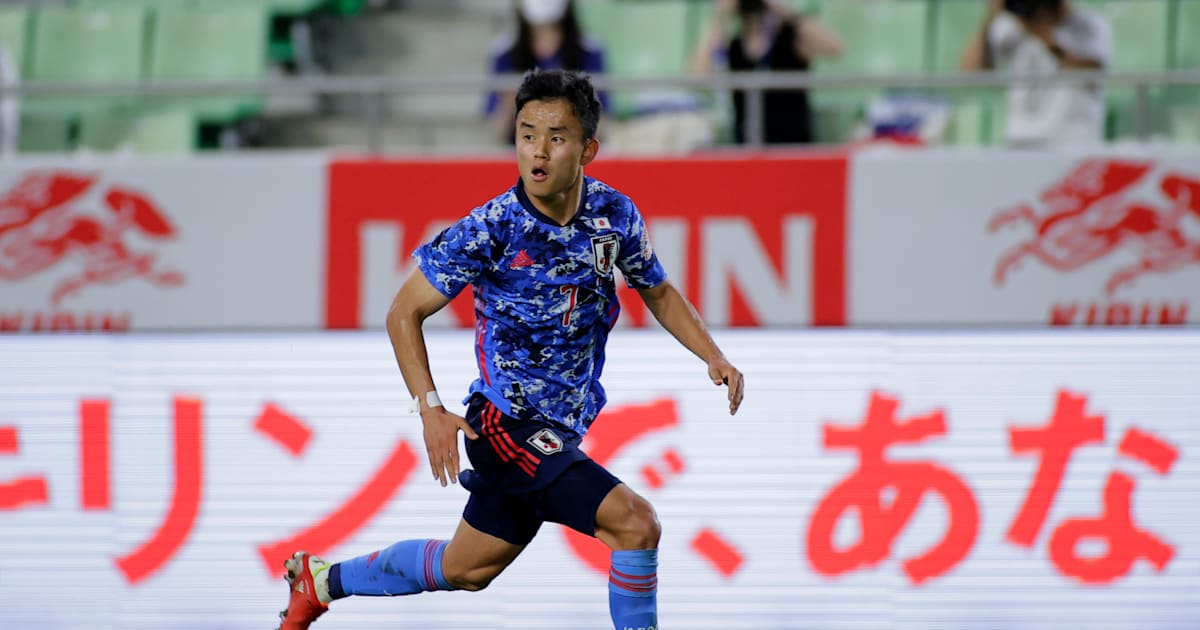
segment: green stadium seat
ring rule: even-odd
[[[1169,0],[1076,0],[1079,7],[1093,10],[1105,17],[1111,26],[1113,33],[1113,52],[1110,67],[1115,70],[1161,70],[1168,67]]]
[[[263,79],[267,66],[268,17],[262,5],[248,3],[235,6],[198,5],[191,7],[162,7],[156,12],[151,31],[147,77],[151,81],[214,81],[251,82]],[[262,96],[243,93],[211,96],[180,96],[156,97],[151,101],[160,105],[167,103],[189,107],[202,120],[218,122],[227,121],[258,112],[261,108]]]
[[[1169,22],[1170,0],[1081,0],[1078,6],[1096,11],[1105,17],[1113,30],[1113,48],[1110,69],[1117,71],[1160,71],[1168,68],[1169,50]],[[1134,136],[1137,128],[1137,98],[1134,88],[1110,87],[1106,94],[1108,109],[1106,135],[1110,140]],[[1156,87],[1151,89],[1151,133],[1162,133],[1165,129],[1165,90]]]
[[[974,0],[928,0],[931,13],[931,30],[926,51],[927,68],[936,73],[951,73],[959,71],[961,57],[967,43],[980,29],[987,12],[986,3]],[[985,88],[952,88],[943,92],[954,108],[951,119],[948,141],[952,144],[963,146],[986,145],[1003,138],[1002,128],[999,138],[993,139],[993,117],[997,109],[995,102],[999,97],[996,91]]]
[[[335,3],[328,0],[257,0],[264,4],[270,13],[281,15],[302,15],[314,12],[322,8],[327,5],[331,5]],[[239,5],[245,2],[238,2]]]
[[[1170,39],[1173,44],[1173,49],[1170,55],[1171,66],[1177,68],[1200,68],[1200,3],[1196,0],[1178,0],[1173,22],[1175,27]]]
[[[1167,125],[1170,132],[1170,137],[1175,143],[1200,144],[1200,107],[1190,104],[1188,105],[1172,105],[1167,108]]]
[[[21,113],[18,143],[18,151],[22,153],[59,153],[71,151],[73,147],[72,133],[73,121],[67,113],[46,111],[40,112],[27,112]]]
[[[1200,0],[1178,0],[1174,6],[1176,13],[1171,16],[1172,31],[1170,35],[1171,46],[1169,61],[1171,68],[1192,69],[1200,68]],[[1172,140],[1189,144],[1200,143],[1200,85],[1181,85],[1167,88],[1167,125]]]
[[[77,9],[57,7],[39,9],[32,16],[31,42],[28,49],[26,80],[30,82],[107,83],[133,83],[141,78],[144,53],[146,11],[140,8]],[[134,95],[63,96],[31,96],[24,99],[24,109],[76,112],[133,101]]]
[[[978,146],[1001,145],[1005,143],[1006,130],[1005,109],[1005,97],[1003,91],[979,92],[955,98],[947,143],[958,146]]]
[[[197,122],[194,113],[186,109],[169,109],[160,111],[146,111],[137,117],[130,131],[129,136],[133,149],[140,153],[187,153],[196,149]]]
[[[986,2],[971,0],[930,0],[934,14],[933,23],[933,31],[928,49],[930,69],[937,72],[953,72],[958,71],[962,54],[967,43],[980,29],[987,12]]]
[[[104,10],[137,8],[151,12],[159,7],[166,6],[178,6],[202,0],[74,0],[70,5],[78,9],[89,10]]]
[[[24,65],[27,40],[27,30],[29,11],[23,7],[1,7],[0,12],[0,45],[6,49],[16,67],[21,70]]]
[[[187,153],[192,151],[196,144],[196,120],[193,113],[186,109],[147,110],[131,109],[116,109],[87,112],[82,116],[77,147],[100,151],[131,150],[138,153]]]
[[[819,75],[868,75],[919,74],[925,70],[925,45],[929,8],[922,0],[820,0],[818,14],[823,23],[840,35],[845,43],[845,52],[839,58],[820,60],[812,70]],[[871,89],[820,88],[812,90],[812,100],[818,142],[843,142],[851,139],[867,103],[882,91]]]
[[[925,48],[928,8],[925,2],[917,0],[824,0],[820,5],[820,19],[843,37],[847,49],[841,58],[823,61],[815,67],[817,72],[827,74],[917,74],[925,69]]]
[[[607,72],[615,78],[635,78],[677,75],[685,75],[688,71],[692,42],[693,25],[690,0],[657,0],[653,2],[615,2],[607,1],[578,3],[583,31],[603,42],[605,49]],[[618,117],[630,116],[663,98],[675,98],[679,95],[623,90],[611,94],[611,105]]]

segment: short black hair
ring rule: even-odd
[[[752,15],[765,12],[768,10],[768,6],[764,0],[739,0],[738,5],[738,12],[742,15]]]
[[[584,141],[593,138],[597,131],[601,106],[599,99],[588,75],[580,72],[565,70],[544,70],[534,69],[526,73],[515,97],[515,113],[519,113],[525,105],[531,101],[545,101],[557,99],[563,99],[571,105],[582,126]]]
[[[1064,7],[1064,0],[1005,0],[1004,5],[1005,10],[1025,18],[1032,18],[1042,11],[1047,11],[1056,14],[1061,14]]]

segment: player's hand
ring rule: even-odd
[[[473,440],[479,437],[463,417],[448,411],[442,406],[424,408],[421,412],[423,427],[423,435],[431,468],[435,479],[444,487],[449,483],[456,483],[460,469],[460,463],[457,433],[461,430],[467,438]]]
[[[735,415],[742,402],[744,394],[744,378],[742,373],[725,359],[721,357],[709,363],[708,368],[709,375],[715,385],[726,385],[728,389],[728,394],[730,415]]]

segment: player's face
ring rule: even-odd
[[[527,194],[535,201],[555,209],[574,210],[561,205],[578,202],[577,192],[582,178],[582,167],[594,158],[599,145],[595,139],[584,140],[582,126],[570,103],[564,99],[549,100],[537,100],[526,103],[516,117],[516,142],[518,167]]]

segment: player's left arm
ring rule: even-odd
[[[744,392],[744,376],[726,357],[712,338],[707,327],[693,306],[667,279],[652,288],[638,290],[640,296],[659,323],[683,345],[707,364],[709,375],[715,385],[727,384],[730,415],[735,414],[742,403]]]

